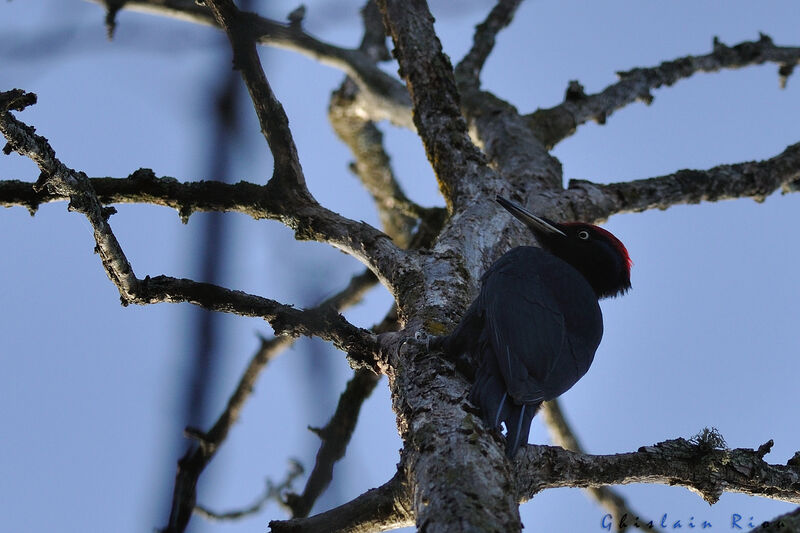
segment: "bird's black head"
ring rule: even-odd
[[[542,247],[575,267],[587,280],[599,298],[621,295],[631,288],[630,271],[632,262],[624,245],[611,233],[597,226],[578,222],[560,224],[541,217],[536,216],[517,204],[498,196],[497,201],[508,211],[527,226],[534,234]]]

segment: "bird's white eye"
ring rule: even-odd
[[[589,239],[589,235],[588,231],[584,230],[582,230],[577,233],[578,237],[583,240],[587,240]]]

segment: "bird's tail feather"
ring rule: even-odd
[[[522,444],[526,444],[530,430],[531,423],[534,416],[540,405],[540,402],[535,404],[531,404],[513,405],[512,414],[510,418],[505,421],[507,427],[506,444],[506,454],[509,459],[513,459],[517,451]]]
[[[505,386],[499,375],[486,368],[485,362],[478,369],[475,380],[470,393],[470,401],[480,407],[483,421],[493,429],[498,428],[502,422],[510,416],[510,408],[512,403],[507,397]]]
[[[528,435],[533,417],[541,402],[530,404],[517,404],[508,395],[506,387],[494,357],[485,357],[476,374],[476,378],[470,393],[470,401],[480,407],[484,423],[496,430],[503,421],[507,429],[506,436],[506,454],[509,458],[513,458],[520,446],[527,442]]]

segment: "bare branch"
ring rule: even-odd
[[[384,231],[400,246],[405,248],[409,246],[416,220],[424,216],[424,210],[408,199],[394,176],[388,156],[383,147],[383,134],[363,110],[362,100],[364,91],[348,75],[339,89],[332,94],[327,116],[338,137],[349,147],[355,158],[351,167],[372,196],[379,213]],[[385,60],[391,57],[386,46],[386,37],[380,12],[374,0],[368,0],[361,12],[364,26],[364,34],[359,49],[375,61]]]
[[[203,445],[207,453],[213,454],[226,437],[231,428],[238,420],[245,402],[251,394],[255,386],[256,381],[267,364],[285,349],[292,345],[295,339],[288,336],[279,336],[271,339],[262,339],[260,347],[252,358],[239,381],[235,390],[228,401],[227,406],[210,430],[203,437]]]
[[[225,410],[209,432],[204,437],[205,444],[213,451],[226,437],[230,428],[237,421],[244,403],[249,396],[261,371],[272,358],[294,342],[294,338],[287,336],[279,336],[269,340],[263,340],[260,348],[253,357],[241,378]],[[365,292],[375,284],[377,280],[369,270],[353,277],[347,287],[335,295],[319,304],[314,310],[321,312],[325,309],[341,310],[355,304],[362,299]]]
[[[275,182],[275,187],[285,188],[286,194],[301,196],[305,204],[312,201],[306,187],[305,180],[284,109],[273,93],[262,68],[257,51],[253,25],[256,21],[239,10],[231,0],[209,0],[206,4],[211,10],[217,23],[222,27],[228,37],[232,47],[234,68],[240,72],[251,97],[261,129],[268,143],[274,159],[275,167],[273,177],[269,182]]]
[[[522,0],[499,0],[484,21],[476,27],[472,48],[456,67],[455,74],[459,85],[467,84],[478,88],[480,73],[489,55],[494,47],[497,33],[511,23],[515,12]]]
[[[123,302],[129,301],[131,295],[137,290],[139,282],[107,221],[109,216],[116,211],[111,208],[104,208],[97,199],[85,174],[70,169],[55,157],[55,152],[44,137],[37,135],[34,129],[19,121],[11,115],[9,109],[21,110],[36,102],[36,95],[16,89],[12,91],[0,93],[0,130],[8,141],[3,150],[6,155],[14,151],[33,160],[41,170],[40,176],[33,188],[37,191],[46,189],[51,193],[70,198],[69,208],[85,215],[92,226],[96,243],[96,251],[100,256],[109,279],[118,287]]]
[[[581,180],[571,180],[569,188],[565,193],[564,202],[570,204],[576,220],[600,221],[615,213],[638,212],[654,208],[663,209],[680,204],[694,204],[703,201],[712,202],[729,199],[750,197],[760,202],[780,188],[784,193],[797,191],[800,186],[800,142],[789,146],[781,154],[763,161],[721,165],[707,170],[682,170],[665,176],[603,185]]]
[[[169,524],[164,532],[179,532],[184,530],[193,511],[197,511],[196,503],[196,485],[200,475],[227,437],[230,430],[237,421],[246,400],[250,397],[256,382],[262,371],[271,360],[286,348],[294,343],[295,338],[284,335],[267,340],[263,338],[259,350],[254,354],[229,400],[225,409],[209,431],[205,433],[195,430],[190,431],[197,444],[188,450],[179,462],[173,494]],[[318,313],[328,309],[341,310],[360,301],[366,291],[376,283],[376,278],[369,270],[357,276],[353,277],[347,287],[332,297],[327,299],[315,308]],[[237,517],[254,512],[261,508],[266,500],[262,499],[246,510],[232,512]],[[214,514],[202,508],[199,513],[219,518]]]
[[[409,526],[414,525],[414,518],[411,509],[411,500],[410,489],[403,475],[399,471],[392,479],[380,487],[372,489],[343,505],[309,518],[302,518],[283,521],[272,521],[268,524],[272,533],[290,532],[295,533],[365,533]]]
[[[558,398],[543,403],[540,411],[554,443],[569,451],[585,454],[575,434],[562,412]],[[585,489],[590,495],[594,499],[613,516],[621,517],[625,515],[632,516],[644,517],[643,513],[638,513],[631,510],[624,498],[615,490],[607,486],[598,486]],[[644,519],[627,525],[618,531],[623,531],[629,527],[634,527],[637,523],[641,529],[647,528],[648,531],[662,531],[658,528],[646,526],[648,520]]]
[[[295,479],[303,474],[303,469],[299,462],[290,459],[290,468],[284,480],[277,484],[267,480],[264,492],[250,505],[244,508],[221,512],[213,511],[203,506],[199,505],[194,507],[194,513],[209,521],[216,522],[238,520],[259,513],[266,505],[270,501],[276,501],[282,505],[281,495],[284,491],[289,490],[293,484]],[[164,531],[161,533],[168,533]]]
[[[389,158],[383,147],[383,137],[381,132],[372,121],[365,117],[361,103],[363,92],[351,78],[347,77],[338,90],[332,94],[328,112],[329,119],[338,137],[349,147],[355,158],[352,168],[372,196],[378,210],[384,230],[400,247],[408,247],[415,222],[413,212],[421,213],[422,209],[417,206],[406,197],[395,177],[390,166]],[[388,53],[385,46],[385,37],[380,14],[373,0],[369,0],[362,11],[365,32],[360,48],[376,60]]]
[[[177,470],[168,525],[162,533],[176,533],[184,531],[192,514],[196,509],[196,485],[200,475],[216,453],[219,447],[227,437],[229,431],[238,420],[242,408],[263,368],[279,353],[294,342],[293,337],[281,336],[268,340],[262,339],[261,346],[251,360],[233,394],[229,400],[226,408],[207,434],[194,429],[190,432],[197,444],[192,446],[179,461]],[[260,499],[255,505],[260,508],[265,500]],[[213,514],[209,511],[205,514]]]
[[[759,41],[746,41],[729,48],[715,38],[713,52],[702,56],[688,56],[647,68],[635,68],[626,72],[619,72],[620,81],[595,94],[585,95],[578,82],[572,82],[563,103],[553,108],[539,110],[528,116],[530,126],[541,140],[550,148],[573,133],[577,127],[591,120],[603,124],[611,113],[639,100],[649,104],[654,100],[650,90],[665,86],[670,86],[682,79],[687,78],[699,72],[716,72],[723,69],[736,69],[771,62],[779,65],[784,86],[792,67],[800,62],[800,47],[776,47],[771,38],[761,33]]]
[[[404,248],[410,247],[412,234],[418,219],[421,224],[420,231],[425,230],[438,233],[445,216],[442,208],[426,208],[418,205],[406,197],[391,168],[389,157],[383,146],[383,134],[373,122],[363,118],[357,107],[358,92],[352,82],[346,80],[332,96],[329,111],[329,119],[338,137],[349,147],[355,158],[351,167],[372,196],[379,213],[383,229],[395,243]]]
[[[647,482],[683,486],[699,494],[710,504],[716,503],[723,492],[737,492],[800,504],[800,471],[794,466],[768,464],[763,459],[772,443],[768,443],[757,450],[747,449],[720,449],[714,440],[694,439],[690,441],[679,438],[640,448],[637,452],[610,455],[587,455],[548,446],[528,446],[523,454],[515,461],[520,499],[525,501],[544,489],[562,487],[593,487],[605,485]]]
[[[286,502],[295,518],[306,517],[316,501],[332,481],[334,464],[343,457],[356,425],[362,404],[370,395],[379,381],[380,376],[367,369],[358,369],[354,374],[341,395],[335,412],[325,427],[313,430],[323,442],[317,454],[315,466],[310,475],[302,494],[288,494]]]
[[[88,180],[102,204],[123,203],[147,203],[176,209],[185,223],[193,212],[239,212],[257,220],[266,219],[279,220],[294,230],[296,239],[326,242],[368,263],[374,260],[373,269],[380,272],[391,268],[394,254],[401,253],[386,235],[366,224],[345,218],[315,203],[304,205],[293,211],[287,210],[286,197],[268,186],[241,181],[235,185],[215,181],[181,182],[171,177],[156,177],[150,169],[139,169],[126,178],[97,177]],[[23,206],[34,212],[41,204],[69,199],[69,194],[56,190],[34,189],[32,183],[14,180],[0,181],[0,205],[7,207],[15,205]]]
[[[386,45],[387,38],[383,24],[382,16],[375,0],[368,0],[361,11],[362,19],[364,27],[364,34],[359,49],[375,62],[382,61],[387,61],[392,59],[391,55]],[[407,91],[403,88],[406,98],[408,98]]]
[[[204,283],[164,276],[159,276],[152,278],[146,277],[140,284],[136,292],[131,294],[127,302],[141,305],[164,302],[174,303],[187,302],[209,310],[266,319],[278,335],[303,336],[316,336],[332,342],[336,347],[350,354],[352,364],[356,366],[371,359],[367,354],[378,348],[374,336],[367,331],[352,325],[334,310],[330,308],[303,310],[265,298]]]
[[[423,209],[408,199],[395,178],[389,163],[389,157],[383,147],[383,135],[373,122],[364,118],[357,108],[357,102],[359,91],[350,80],[346,79],[339,89],[333,93],[328,111],[328,117],[336,134],[349,148],[355,158],[352,168],[372,197],[378,210],[384,231],[401,247],[407,247],[411,239],[411,234],[416,222],[415,217],[423,214]]]
[[[550,155],[542,142],[534,135],[526,121],[514,106],[490,93],[480,90],[480,73],[489,55],[494,48],[497,35],[502,29],[510,24],[521,0],[499,0],[484,21],[476,27],[472,48],[456,68],[455,75],[461,98],[461,110],[468,123],[470,133],[488,158],[491,167],[508,181],[507,187],[526,196],[530,190],[546,188],[560,190],[564,184],[560,163]]]
[[[413,129],[408,93],[401,82],[381,70],[364,50],[343,48],[321,41],[304,31],[300,24],[286,24],[264,18],[252,13],[242,13],[242,17],[250,26],[251,33],[258,43],[288,49],[310,57],[321,63],[341,70],[354,79],[364,93],[360,103],[374,121],[389,120],[399,126]],[[207,9],[198,5],[192,0],[126,0],[125,9],[162,15],[201,24],[215,26],[217,22]],[[105,0],[90,0],[102,4]]]
[[[401,75],[406,81],[412,98],[414,123],[424,144],[428,158],[436,174],[440,189],[450,209],[467,201],[461,181],[490,173],[483,156],[470,140],[460,108],[460,100],[450,61],[442,51],[441,44],[433,28],[433,18],[424,2],[419,1],[403,2],[392,0],[382,0],[378,2],[395,45],[394,53],[399,62]]]
[[[257,219],[278,219],[279,215],[269,207],[270,201],[266,194],[265,186],[243,181],[233,184],[216,181],[181,182],[171,177],[157,177],[151,169],[140,168],[125,178],[99,177],[89,178],[90,183],[102,204],[136,203],[158,205],[176,209],[185,224],[193,212],[237,212]],[[68,200],[69,195],[43,190],[34,190],[32,183],[18,180],[0,181],[0,206],[9,207],[16,205],[27,207],[33,214],[44,203]]]
[[[259,513],[271,499],[270,491],[267,489],[257,500],[247,507],[230,511],[221,512],[212,510],[200,505],[194,506],[194,513],[211,522],[218,522],[239,520],[246,517]],[[168,533],[170,530],[162,530],[162,533]]]

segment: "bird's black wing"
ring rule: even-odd
[[[488,338],[508,393],[515,404],[533,404],[552,397],[551,377],[570,380],[569,387],[580,377],[576,372],[566,333],[565,317],[558,297],[553,294],[552,282],[541,272],[568,267],[567,277],[574,271],[566,263],[537,248],[519,246],[502,257],[484,274],[480,298],[480,304],[484,320],[484,333]]]

